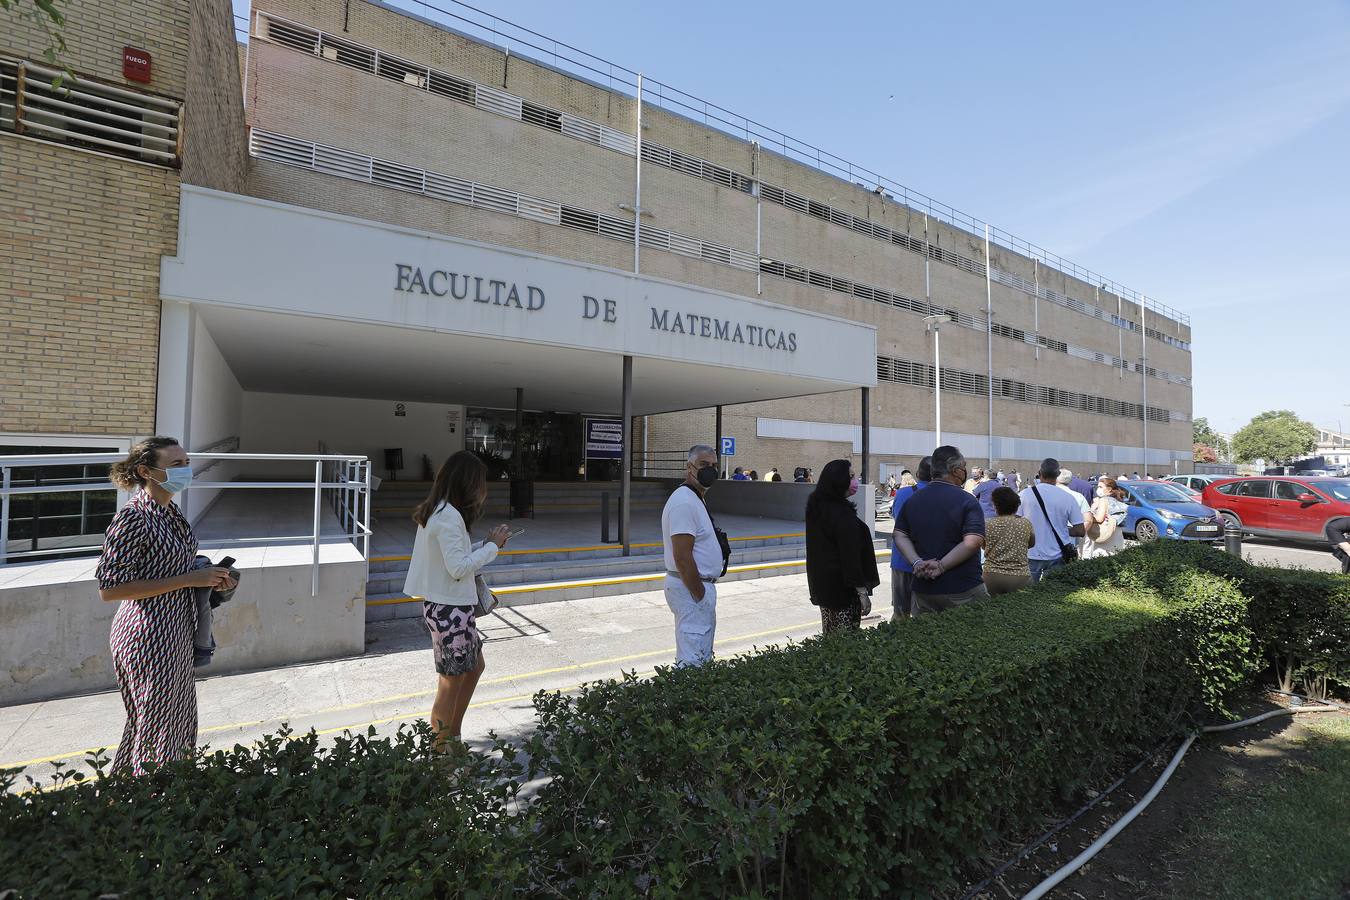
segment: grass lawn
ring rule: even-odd
[[[1304,900],[1350,896],[1350,714],[1331,717],[1304,718],[1306,757],[1284,764],[1274,781],[1247,792],[1232,791],[1222,794],[1194,830],[1195,841],[1182,857],[1189,860],[1188,870],[1174,896],[1234,900],[1254,898],[1298,898]]]

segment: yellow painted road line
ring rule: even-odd
[[[350,710],[387,703],[433,696],[437,691],[430,690],[376,698],[352,704],[322,708],[311,712],[299,712],[267,719],[221,725],[199,729],[199,735],[234,730],[263,724]],[[660,655],[674,653],[675,648],[669,648],[532,671],[478,682],[480,686],[502,684],[552,674],[638,660]],[[115,751],[117,743],[103,747],[88,748],[45,757],[0,764],[0,769],[19,768],[62,760],[80,759],[99,750]],[[806,627],[816,622],[809,621],[753,633],[732,636],[715,642],[715,646],[741,642]],[[504,699],[474,705],[508,702]],[[333,733],[323,730],[320,734]]]

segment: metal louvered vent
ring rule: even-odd
[[[644,161],[650,162],[696,178],[707,180],[744,193],[752,193],[754,181],[751,177],[688,154],[644,140],[642,147],[642,157]]]
[[[520,97],[347,40],[334,37],[314,28],[269,14],[259,14],[259,37],[282,46],[367,72],[528,124],[545,128],[591,144],[631,156],[636,155],[637,142],[635,137],[601,124],[591,122],[535,104]]]
[[[1004,378],[994,378],[993,391],[997,398],[1139,420],[1143,418],[1143,408],[1137,404]],[[916,361],[877,356],[877,377],[879,381],[933,388],[934,380],[932,367]],[[985,395],[989,389],[986,374],[942,367],[942,391],[972,395]],[[1185,414],[1150,407],[1147,414],[1150,421],[1166,423],[1185,419]]]
[[[18,133],[144,162],[177,167],[181,155],[179,127],[180,102],[89,80],[32,62],[0,59],[0,125]]]
[[[15,106],[17,82],[17,63],[11,60],[0,59],[0,129],[13,130],[15,122]]]

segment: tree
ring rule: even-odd
[[[1299,419],[1296,414],[1288,410],[1272,410],[1260,414],[1235,434],[1232,444],[1233,451],[1239,462],[1249,462],[1261,458],[1268,463],[1280,464],[1307,454],[1316,448],[1318,429],[1310,423]]]
[[[1205,416],[1194,419],[1193,426],[1193,442],[1213,449],[1219,459],[1227,459],[1231,453],[1228,441],[1210,426]]]
[[[1218,461],[1218,454],[1214,448],[1198,442],[1193,444],[1193,461],[1203,463],[1214,463]]]
[[[9,12],[32,18],[38,22],[48,34],[49,42],[43,55],[49,64],[58,65],[60,55],[66,52],[64,29],[67,20],[57,5],[64,5],[68,0],[0,0],[0,11]]]

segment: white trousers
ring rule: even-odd
[[[699,665],[712,660],[716,623],[716,584],[704,583],[705,592],[702,601],[696,601],[679,578],[667,574],[664,587],[666,601],[675,618],[676,666]]]

